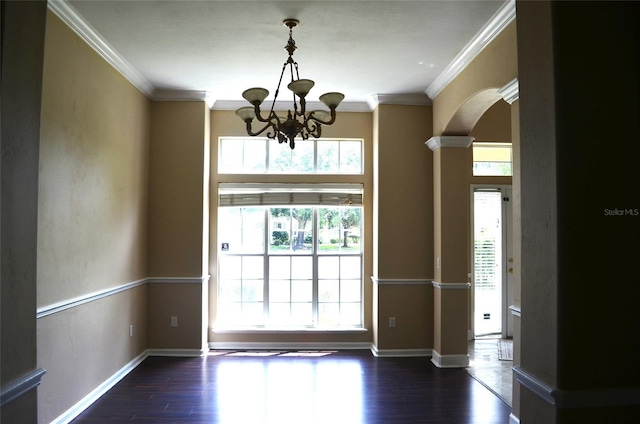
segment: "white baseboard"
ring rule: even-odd
[[[372,346],[371,349],[372,354],[377,357],[432,357],[432,349],[378,349],[374,346]]]
[[[209,348],[216,350],[371,350],[371,343],[363,342],[338,342],[334,343],[314,342],[209,342]]]
[[[142,361],[148,357],[148,350],[146,350],[131,361],[106,380],[78,402],[50,423],[51,424],[67,424],[73,420],[110,389],[121,380],[130,372],[138,366]]]
[[[520,421],[518,417],[516,417],[512,412],[509,417],[509,424],[520,424]]]
[[[439,354],[436,350],[433,350],[431,362],[438,368],[465,368],[469,366],[469,354],[457,355],[443,355]]]
[[[158,356],[181,357],[200,357],[206,355],[206,351],[201,349],[148,349],[148,356]]]

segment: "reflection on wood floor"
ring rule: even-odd
[[[269,423],[286,424],[328,423],[332,424],[473,423],[486,424],[509,423],[510,408],[463,369],[438,369],[426,358],[376,358],[368,351],[323,351],[317,352],[215,352],[203,358],[149,357],[82,414],[74,420],[74,424],[111,422],[158,423],[214,423],[237,424]]]

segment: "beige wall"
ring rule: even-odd
[[[153,277],[202,277],[204,265],[203,260],[204,239],[203,224],[203,200],[205,161],[204,156],[207,141],[206,124],[208,109],[204,102],[151,102],[151,132],[149,202],[149,275]]]
[[[433,188],[432,153],[424,144],[432,135],[431,119],[432,111],[430,106],[379,105],[375,111],[374,144],[375,157],[374,222],[374,276],[377,282],[374,287],[376,294],[373,307],[376,327],[375,346],[382,355],[385,350],[401,350],[414,349],[426,351],[433,346],[433,290],[429,281],[433,276]],[[388,320],[393,317],[397,323],[391,328]]]
[[[433,119],[434,135],[450,134],[455,135],[467,135],[487,109],[501,98],[496,91],[503,87],[517,76],[517,60],[516,25],[514,21],[497,36],[493,42],[489,45],[446,87],[433,99],[434,115]],[[456,126],[456,131],[447,133],[447,126]]]
[[[381,279],[424,279],[433,277],[433,197],[432,152],[423,144],[432,136],[431,121],[431,106],[419,106],[379,105],[377,128],[377,184],[375,193],[377,206],[377,221],[375,225],[375,234],[377,247],[377,267],[374,271],[374,276]]]
[[[43,308],[147,277],[147,188],[150,108],[148,100],[53,15],[49,12],[46,31],[40,158],[38,232],[38,307]],[[74,404],[144,350],[147,344],[146,317],[146,287],[141,286],[86,304],[39,318],[37,322],[38,365],[48,371],[39,388],[38,414],[40,423],[49,422]],[[133,337],[129,336],[129,326],[133,324]]]
[[[38,364],[47,370],[38,391],[38,422],[44,424],[52,421],[142,353],[147,347],[147,286],[143,285],[126,291],[38,319]],[[130,337],[129,325],[133,325],[133,337]]]
[[[146,230],[147,206],[146,202],[149,135],[149,101],[53,15],[49,12],[46,35],[40,157],[38,248],[38,307],[146,277]]]

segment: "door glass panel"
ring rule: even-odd
[[[474,321],[475,335],[501,334],[502,329],[502,202],[502,195],[500,191],[474,191],[474,198]]]

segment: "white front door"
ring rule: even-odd
[[[473,336],[498,335],[511,338],[513,325],[511,315],[508,311],[508,306],[513,303],[513,274],[509,272],[511,253],[512,216],[511,211],[511,186],[472,186],[472,220],[473,238],[472,242],[473,286]]]

